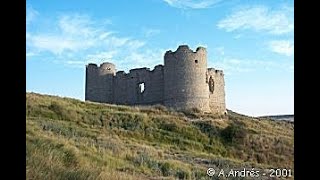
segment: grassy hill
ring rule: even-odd
[[[201,114],[195,110],[187,112],[179,112],[171,111],[162,106],[134,107],[86,102],[73,99],[30,93],[26,93],[26,167],[27,179],[148,179],[215,179],[206,175],[207,167],[226,170],[240,168],[280,168],[293,169],[293,138],[294,124],[289,122],[277,121],[265,118],[252,118],[229,111],[228,117],[223,118],[208,114]]]

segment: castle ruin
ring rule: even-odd
[[[131,105],[151,105],[160,104],[176,110],[188,110],[196,108],[204,112],[219,114],[226,114],[224,74],[222,70],[217,70],[213,68],[207,68],[207,50],[203,47],[198,47],[195,52],[186,45],[180,45],[175,52],[167,51],[164,56],[164,65],[157,65],[152,71],[148,68],[143,68],[131,69],[128,74],[121,70],[117,72],[114,64],[106,62],[101,64],[99,67],[95,64],[90,63],[86,67],[85,100],[89,101],[116,104]]]

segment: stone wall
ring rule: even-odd
[[[97,91],[98,91],[100,83],[99,85],[99,83],[100,79],[98,73],[98,68],[96,64],[88,64],[86,67],[86,74],[85,91],[85,100],[95,101],[96,102],[100,102],[99,95]]]
[[[207,53],[206,49],[202,47],[198,47],[195,52],[186,45],[181,45],[175,52],[167,51],[164,57],[164,65],[158,65],[152,71],[148,68],[142,68],[132,69],[127,73],[120,71],[116,72],[115,65],[111,63],[102,63],[99,67],[95,64],[87,64],[86,69],[85,100],[108,103],[134,105],[143,105],[162,104],[170,108],[178,110],[187,110],[195,108],[205,112],[210,112],[220,114],[224,113],[226,110],[223,72],[212,68],[207,69]]]
[[[117,73],[114,79],[114,95],[116,104],[127,104],[131,105],[138,104],[163,104],[163,67],[164,66],[160,65],[155,67],[155,69],[151,71],[146,68],[133,69],[127,74],[122,71]],[[144,84],[144,90],[142,93],[139,85]]]
[[[223,71],[219,70],[215,70],[214,68],[208,68],[207,80],[209,88],[209,101],[211,112],[213,112],[217,114],[223,114],[226,112],[225,95],[225,89],[224,76]]]

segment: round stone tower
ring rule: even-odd
[[[115,65],[111,63],[107,62],[105,62],[101,64],[99,68],[99,75],[102,76],[109,74],[113,75],[117,74],[116,73]]]
[[[99,84],[100,88],[98,91],[100,95],[100,102],[111,103],[113,102],[113,78],[116,73],[115,65],[111,63],[107,62],[103,62],[105,63],[100,64],[99,70],[98,75],[99,73]]]
[[[204,112],[210,112],[209,101],[209,90],[208,85],[206,81],[207,67],[207,54],[206,49],[202,47],[198,47],[195,52],[190,49],[187,45],[181,45],[175,52],[169,51],[166,52],[164,58],[164,105],[178,110],[188,110],[196,108]]]

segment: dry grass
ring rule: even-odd
[[[230,111],[225,120],[210,114],[201,114],[195,110],[187,112],[176,112],[168,109],[161,105],[132,107],[88,102],[83,102],[73,99],[29,93],[27,93],[26,111],[26,135],[27,149],[26,153],[27,165],[27,179],[208,179],[206,172],[207,167],[226,168],[241,168],[245,167],[264,168],[282,168],[293,169],[293,133],[294,127],[293,123],[278,122],[267,119],[257,119],[237,114]]]

